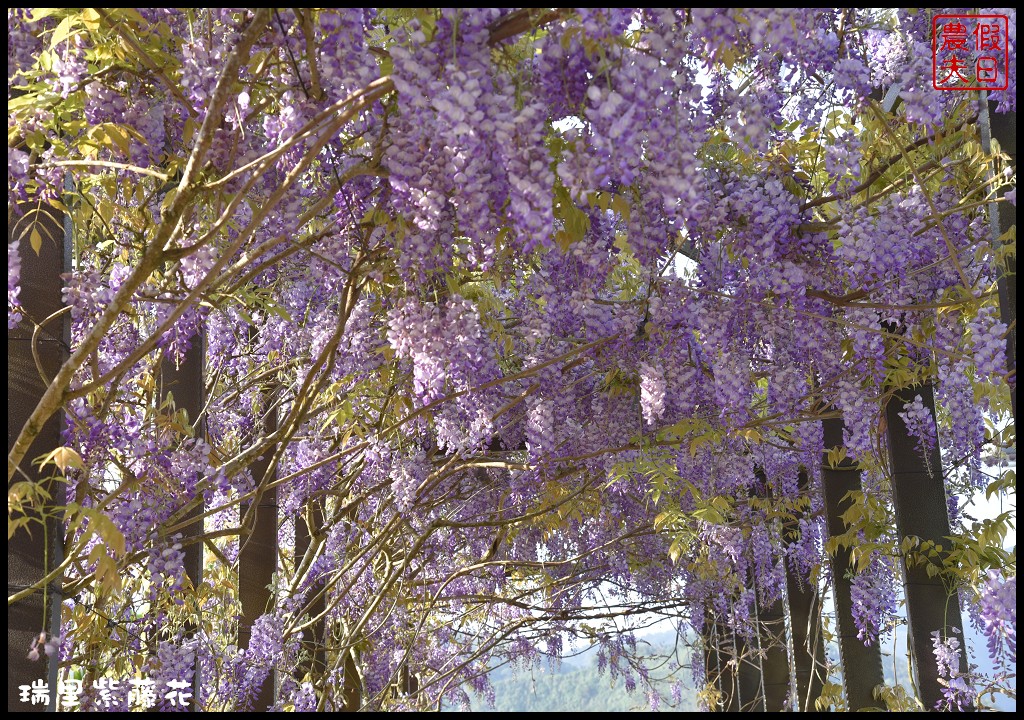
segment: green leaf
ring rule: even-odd
[[[108,555],[104,554],[98,559],[95,574],[99,586],[98,590],[100,595],[115,595],[121,592],[122,586],[122,579],[115,559]]]
[[[82,512],[89,520],[89,527],[103,542],[105,546],[117,556],[123,556],[126,551],[126,542],[124,536],[110,518],[102,512],[91,508],[82,508]]]
[[[34,23],[46,18],[51,17],[65,10],[65,8],[33,8],[30,13],[30,20]]]
[[[682,553],[683,548],[680,539],[676,539],[671,544],[668,552],[669,556],[673,563],[677,563]]]
[[[37,255],[37,256],[41,253],[42,237],[37,227],[33,226],[29,237],[30,245]]]
[[[82,458],[74,449],[62,446],[55,449],[45,456],[40,463],[40,468],[44,467],[49,464],[54,464],[62,473],[66,474],[66,470],[69,466],[78,469],[83,469],[84,465]]]
[[[696,518],[712,524],[725,524],[725,519],[714,507],[704,507],[696,510],[691,514]]]
[[[99,29],[101,22],[101,15],[94,8],[86,8],[82,14],[83,23],[86,29],[90,31],[95,31]]]
[[[78,19],[70,16],[63,19],[56,27],[50,41],[50,50],[54,49],[60,43],[68,39],[75,31],[78,24]]]

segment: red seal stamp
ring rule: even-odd
[[[965,14],[939,14],[932,19],[933,87],[939,90],[1004,90],[1008,88],[1009,59],[1007,42],[1008,36],[1008,19],[1007,15]]]

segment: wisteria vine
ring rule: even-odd
[[[26,507],[64,517],[63,629],[23,652],[58,656],[63,677],[83,681],[82,708],[123,709],[141,701],[141,690],[110,682],[147,673],[161,710],[186,710],[193,675],[201,709],[249,710],[273,672],[278,710],[391,709],[441,708],[491,694],[488,670],[559,656],[569,642],[596,643],[608,672],[662,702],[636,651],[636,627],[667,618],[684,642],[714,617],[742,637],[757,634],[757,610],[784,597],[788,569],[824,592],[829,575],[821,506],[822,416],[843,414],[846,454],[864,469],[864,509],[847,540],[869,545],[855,572],[856,621],[864,642],[876,642],[894,626],[900,540],[892,530],[882,410],[893,391],[928,380],[937,388],[935,413],[916,401],[902,416],[922,447],[939,446],[955,531],[960,596],[977,610],[993,659],[1015,658],[1015,555],[1002,547],[1011,518],[975,523],[960,507],[981,488],[1012,504],[1015,484],[983,461],[1015,440],[1001,429],[1011,407],[996,286],[1014,238],[992,239],[986,204],[1015,202],[1015,169],[979,151],[976,96],[931,89],[929,12],[807,9],[9,9],[9,330],[42,325],[22,307],[23,259],[41,243],[34,214],[46,202],[70,217],[75,259],[63,278],[72,350],[24,428],[11,429],[9,515],[12,532],[28,532]],[[270,606],[237,642],[242,610],[236,588],[249,504],[273,489],[280,515]],[[66,420],[59,466],[68,501],[52,507],[24,476],[36,427],[59,412]],[[183,363],[194,346],[205,354],[202,417],[189,417],[161,387],[161,367]],[[982,680],[950,676],[950,707],[977,701]],[[183,571],[189,546],[205,545],[200,586]],[[994,97],[993,110],[1015,111],[1015,58],[1007,90]],[[962,640],[936,637],[936,651],[949,670]],[[886,109],[878,101],[895,83],[902,101]]]

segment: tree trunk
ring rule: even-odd
[[[204,370],[205,338],[201,332],[197,337],[193,338],[191,346],[179,364],[172,357],[165,355],[161,364],[161,398],[166,398],[168,393],[172,394],[176,409],[186,409],[195,437],[199,438],[205,435],[204,424],[199,418],[204,405]],[[202,582],[202,562],[203,554],[202,543],[192,543],[185,547],[185,570],[194,588]],[[186,538],[199,536],[203,534],[202,522],[197,522],[185,529],[183,534]],[[203,513],[200,506],[189,515],[194,517]]]
[[[701,635],[705,672],[705,687],[710,686],[721,693],[721,679],[719,654],[713,614],[705,609],[704,620],[704,629]],[[718,708],[709,708],[713,711]]]
[[[814,701],[821,696],[827,675],[823,629],[821,623],[821,598],[810,578],[800,576],[791,564],[787,564],[787,592],[789,602],[794,659],[798,711],[816,711]],[[793,518],[786,521],[784,532],[787,542],[793,542],[802,514],[798,512]],[[801,470],[799,474],[799,486],[801,493],[805,493],[809,484],[807,471]]]
[[[305,630],[302,642],[302,652],[306,659],[298,668],[297,679],[301,681],[307,673],[315,685],[318,696],[323,700],[325,689],[321,684],[326,680],[325,626],[322,620],[315,623],[312,627]],[[323,514],[319,500],[310,500],[305,518],[301,517],[295,519],[295,564],[297,569],[310,547],[313,533],[321,532],[324,521]],[[319,594],[322,586],[319,582],[309,593],[317,598],[310,605],[309,612],[312,617],[318,616],[325,610],[325,598]],[[346,660],[346,678],[348,675],[348,664]],[[351,690],[347,690],[346,696],[351,694]],[[307,525],[307,519],[312,526]]]
[[[759,606],[758,614],[759,640],[762,652],[761,663],[764,690],[763,709],[768,712],[784,712],[790,709],[788,699],[790,684],[790,668],[787,647],[787,636],[785,624],[785,611],[782,597],[766,607]]]
[[[196,438],[205,437],[205,424],[200,417],[204,404],[205,387],[204,382],[205,336],[201,330],[192,340],[191,346],[179,363],[166,353],[161,363],[160,372],[161,381],[160,393],[161,401],[170,393],[173,397],[175,408],[186,410]],[[184,549],[184,569],[192,587],[197,589],[203,580],[203,541],[187,543]],[[204,532],[204,523],[198,519],[183,529],[182,535],[185,540],[202,536]],[[193,697],[195,708],[199,709],[201,679],[197,655],[194,662]],[[200,496],[200,504],[189,513],[187,519],[198,518],[203,514],[203,504]]]
[[[944,562],[950,549],[950,530],[939,448],[936,440],[924,455],[919,448],[919,441],[911,436],[900,414],[919,394],[934,418],[934,401],[932,387],[929,383],[900,390],[887,402],[886,417],[896,522],[899,538],[915,537],[943,548],[938,554],[938,562]],[[928,572],[928,562],[909,562],[904,554],[904,565],[908,623],[908,640],[912,650],[921,699],[926,709],[934,709],[943,698],[943,689],[933,651],[932,632],[939,630],[944,637],[956,637],[964,648],[962,621],[957,596],[948,592],[941,572],[930,576]],[[960,673],[967,673],[965,653],[960,653]]]
[[[787,634],[785,624],[785,603],[780,591],[780,596],[774,603],[766,604],[759,596],[757,601],[758,631],[758,640],[760,647],[760,668],[762,675],[764,699],[764,709],[769,712],[781,712],[787,710],[787,701],[790,685],[790,669]],[[761,468],[755,468],[755,474],[757,478],[758,496],[767,499],[772,497],[767,477]]]
[[[857,637],[858,633],[853,618],[852,582],[846,576],[851,569],[851,553],[849,547],[839,547],[831,563],[837,620],[837,629],[848,709],[854,711],[879,706],[873,695],[874,688],[884,682],[880,651],[877,644],[867,646]],[[860,472],[853,460],[845,458],[834,468],[828,463],[828,451],[843,446],[843,420],[838,417],[823,419],[824,447],[825,453],[822,464],[822,480],[829,537],[841,536],[849,529],[841,516],[850,505],[850,500],[844,500],[847,493],[861,491]]]
[[[736,660],[737,656],[736,636],[733,630],[723,623],[719,622],[714,625],[718,664],[718,685],[723,697],[722,712],[740,712],[740,698]]]
[[[732,630],[722,623],[714,611],[705,610],[704,650],[705,656],[706,682],[720,693],[721,707],[716,706],[709,708],[710,711],[739,712],[739,697],[735,664],[731,662],[735,656],[734,636]]]
[[[9,215],[9,243],[20,237],[21,276],[20,300],[25,316],[16,328],[8,331],[8,442],[9,452],[49,383],[66,358],[69,339],[66,315],[48,323],[40,330],[35,346],[39,361],[38,369],[34,358],[32,337],[35,327],[63,307],[61,279],[70,255],[70,227],[65,225],[62,214],[48,206],[21,206],[23,215],[13,222]],[[39,590],[8,606],[8,709],[13,712],[55,710],[58,662],[49,662],[39,642],[39,661],[27,660],[31,645],[44,631],[58,637],[60,629],[62,581],[58,578],[50,583],[45,594]],[[40,511],[26,513],[32,519],[8,540],[8,587],[10,596],[36,584],[62,561],[64,525],[58,518],[48,518],[43,532]],[[65,483],[50,479],[59,472],[52,464],[40,470],[34,463],[23,462],[11,483],[29,481],[41,484],[51,498],[44,510],[65,505]],[[39,431],[26,457],[34,460],[61,446],[64,413],[55,413]],[[22,702],[23,688],[36,683],[47,683],[49,702]],[[30,237],[33,227],[42,239],[39,255],[31,248]]]
[[[758,638],[745,639],[739,632],[734,633],[736,651],[739,663],[737,680],[740,710],[744,712],[765,712],[765,698],[762,686],[762,670],[758,651]]]
[[[1016,426],[1016,384],[1015,361],[1016,333],[1016,291],[1015,254],[1006,254],[997,283],[999,296],[1000,319],[1008,328],[1005,350],[1007,371],[1009,372],[1012,414]],[[1010,156],[1010,166],[1016,170],[1016,139],[1015,112],[1005,113],[989,113],[989,102],[982,96],[980,119],[983,149],[986,153],[991,154],[991,139],[998,141],[1001,151]],[[1002,244],[999,238],[1015,224],[1015,205],[1005,202],[989,206],[992,248],[997,250]],[[1005,192],[1001,190],[998,197],[1003,197]]]
[[[242,609],[238,630],[239,648],[248,648],[253,625],[258,618],[269,610],[273,599],[269,586],[277,568],[278,546],[277,542],[278,526],[277,488],[271,487],[258,494],[252,502],[243,505],[240,512],[244,524],[251,522],[251,531],[240,538],[239,567],[239,593]],[[275,479],[271,467],[277,446],[270,446],[250,468],[254,484],[258,487]],[[275,702],[276,688],[276,672],[271,668],[252,706],[255,712],[264,712]],[[277,409],[274,394],[267,392],[266,401],[264,435],[270,435],[277,430]]]

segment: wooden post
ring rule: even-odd
[[[951,548],[947,537],[951,534],[938,443],[934,442],[926,455],[919,448],[919,441],[910,434],[900,413],[920,394],[924,406],[934,414],[934,400],[931,383],[899,390],[888,402],[886,408],[887,430],[896,521],[899,538],[913,537],[943,546],[938,558],[944,561]],[[904,555],[904,567],[908,622],[908,639],[913,655],[921,699],[926,709],[933,710],[943,698],[943,689],[933,651],[932,632],[941,630],[943,637],[956,637],[964,649],[963,628],[957,595],[947,592],[942,573],[928,575],[927,563],[908,561]],[[967,673],[965,652],[960,653],[960,673]]]
[[[840,547],[831,563],[837,620],[837,630],[848,710],[853,711],[880,706],[873,696],[874,687],[884,683],[880,650],[877,643],[867,646],[857,637],[858,632],[853,617],[852,582],[846,575],[852,568],[850,548]],[[824,437],[824,453],[822,468],[822,478],[828,531],[830,537],[842,536],[849,529],[841,516],[850,505],[850,500],[844,500],[847,493],[861,491],[860,471],[851,459],[845,458],[835,467],[830,465],[827,458],[829,451],[843,446],[844,425],[840,416],[822,420]]]
[[[321,620],[305,631],[302,643],[302,651],[307,659],[297,670],[297,679],[301,681],[303,676],[308,673],[313,682],[319,696],[323,697],[324,689],[321,684],[325,680],[326,664],[325,641],[325,626]],[[322,532],[323,514],[319,500],[310,500],[305,517],[296,517],[295,522],[295,567],[298,568],[310,547],[313,533]],[[310,606],[310,615],[319,616],[325,608],[325,599],[319,595]],[[311,594],[318,594],[320,590],[319,584],[311,590]]]
[[[721,686],[720,663],[718,647],[718,642],[715,631],[714,616],[710,611],[705,609],[703,631],[701,635],[701,641],[705,672],[705,686],[711,686],[721,693]],[[717,707],[709,709],[715,711]]]
[[[195,437],[199,438],[205,435],[204,423],[199,420],[204,404],[204,376],[205,342],[204,334],[200,332],[192,341],[192,345],[178,364],[171,355],[165,355],[160,366],[161,383],[160,396],[162,401],[170,393],[173,397],[175,408],[179,410],[184,409],[192,426]],[[192,543],[185,547],[185,570],[194,588],[202,582],[202,566],[203,548],[202,543]],[[183,535],[187,538],[203,535],[202,523],[195,523],[184,530]],[[202,512],[201,506],[190,515],[197,516]]]
[[[731,630],[721,620],[713,610],[705,609],[704,649],[707,684],[711,685],[720,693],[722,707],[710,707],[710,711],[739,712],[739,696],[737,684],[736,665],[731,662],[735,656],[734,638]]]

